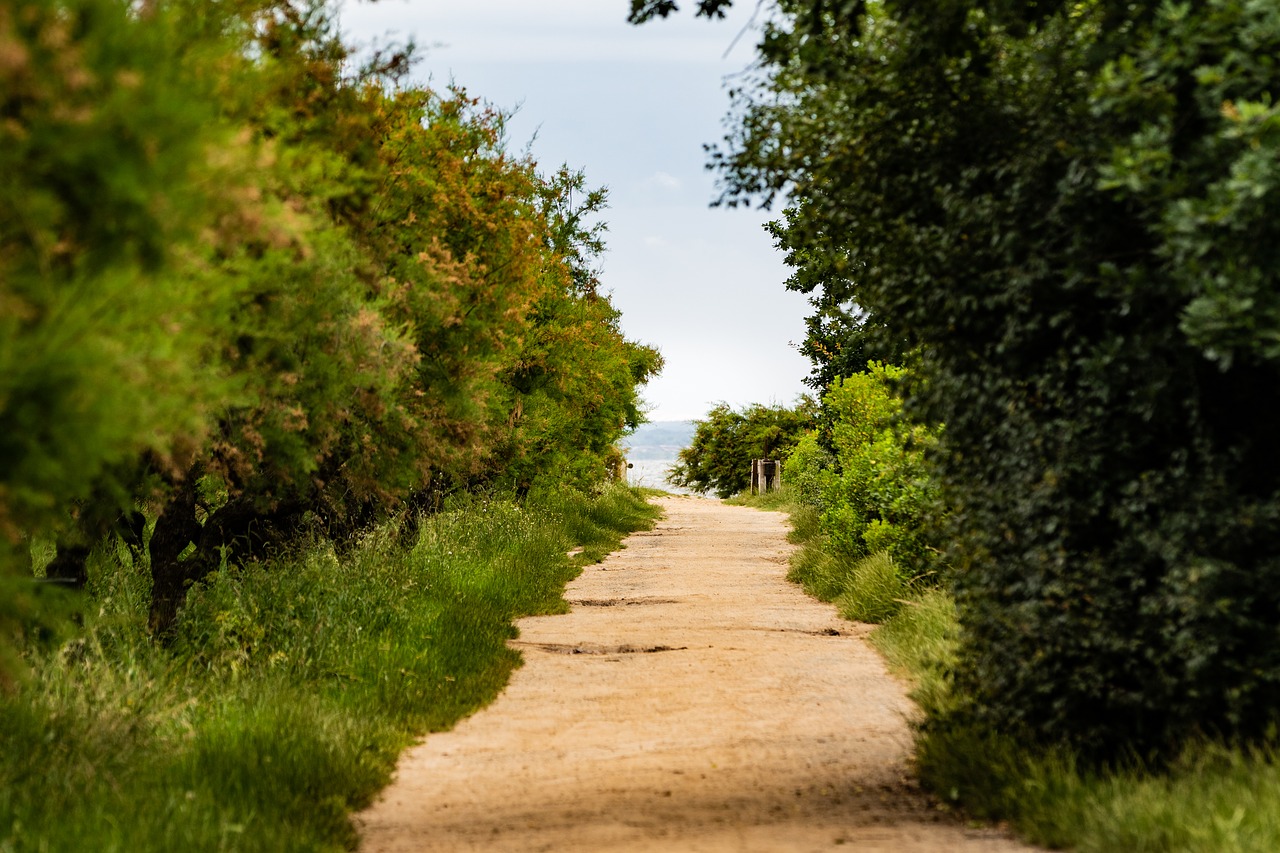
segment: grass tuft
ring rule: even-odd
[[[804,542],[791,556],[788,580],[801,585],[811,595],[823,601],[830,602],[836,600],[844,591],[847,585],[847,562],[834,555],[823,546],[826,540],[821,537]]]
[[[793,544],[803,544],[813,542],[821,537],[821,512],[816,508],[809,505],[794,505],[789,508],[789,520],[791,528],[788,538]],[[821,547],[814,550],[826,550]]]
[[[939,713],[946,709],[950,698],[951,684],[949,670],[955,658],[959,629],[954,601],[947,592],[936,589],[928,589],[912,598],[870,635],[869,641],[884,657],[894,671],[911,679],[914,684],[912,698],[928,713]]]
[[[761,492],[753,495],[748,491],[741,492],[724,500],[726,504],[745,506],[771,511],[787,511],[793,506],[793,498],[787,489],[783,487],[767,492]]]
[[[1280,764],[1275,746],[1237,748],[1206,740],[1191,744],[1172,765],[1153,770],[1136,762],[1106,770],[1084,768],[1066,750],[1033,753],[1006,737],[973,731],[926,731],[918,744],[918,760],[923,778],[941,796],[960,805],[972,816],[1008,819],[1020,833],[1034,843],[1092,853],[1131,851],[1138,853],[1259,853],[1280,849]]]
[[[836,598],[835,602],[842,617],[849,620],[878,624],[895,615],[903,606],[904,598],[907,594],[907,586],[899,576],[897,567],[888,552],[882,551],[857,560],[849,566],[843,589]]]

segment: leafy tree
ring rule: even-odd
[[[230,279],[194,280],[183,267],[192,243],[234,199],[234,136],[217,112],[210,70],[224,57],[225,42],[200,38],[177,5],[151,9],[144,19],[130,4],[113,0],[32,1],[0,8],[0,288],[0,583],[9,616],[38,619],[30,593],[29,540],[56,536],[64,545],[48,573],[81,582],[87,551],[154,485],[147,473],[180,471],[211,431],[214,415],[232,389],[205,361],[219,334],[207,319],[223,310],[235,287]]]
[[[0,14],[0,399],[0,580],[22,590],[31,536],[59,540],[49,574],[82,581],[88,550],[115,529],[150,557],[153,629],[166,633],[190,586],[223,560],[255,560],[310,526],[343,535],[403,504],[441,490],[523,481],[530,470],[550,470],[579,485],[601,479],[608,447],[641,417],[637,388],[662,365],[658,353],[622,337],[614,308],[597,292],[588,265],[601,240],[570,201],[584,187],[580,175],[542,176],[532,160],[505,151],[505,116],[458,90],[443,94],[400,86],[408,55],[394,50],[356,68],[324,0],[239,0],[229,3],[29,0]],[[29,618],[30,595],[0,613],[8,626]],[[585,212],[595,213],[604,195],[592,194]]]
[[[952,520],[963,632],[957,687],[966,700],[953,718],[1048,742],[1068,742],[1102,759],[1125,749],[1172,751],[1193,732],[1264,735],[1280,701],[1280,658],[1273,632],[1280,615],[1280,459],[1272,433],[1280,403],[1276,181],[1280,166],[1275,67],[1280,21],[1270,5],[1234,0],[1159,5],[1118,2],[851,3],[781,0],[763,35],[755,84],[739,87],[736,128],[716,157],[727,202],[787,194],[793,207],[782,227],[788,249],[849,261],[850,297],[892,337],[920,350],[922,385],[907,403],[914,416],[947,429],[935,459]]]
[[[604,210],[607,194],[602,190],[587,191],[584,176],[563,168],[546,182],[543,206],[548,225],[547,248],[553,261],[545,270],[549,289],[534,307],[531,328],[504,382],[510,395],[508,429],[491,463],[500,477],[524,491],[537,480],[552,477],[579,484],[597,483],[617,451],[614,446],[622,433],[636,428],[644,419],[638,388],[661,369],[663,359],[655,349],[625,339],[619,326],[620,314],[600,290],[594,265],[603,248],[603,224],[587,222]]]
[[[665,18],[679,9],[678,4],[672,0],[631,0],[631,11],[628,19],[633,23],[642,23],[657,17]],[[701,17],[715,18],[724,17],[725,10],[732,5],[732,0],[699,0],[696,14]]]
[[[287,539],[309,518],[341,531],[371,502],[395,499],[402,493],[401,470],[412,470],[411,416],[397,402],[413,379],[419,353],[390,314],[390,301],[372,289],[376,270],[356,238],[372,207],[373,178],[380,168],[374,138],[382,95],[375,86],[350,84],[339,72],[346,55],[323,4],[263,4],[236,9],[224,27],[253,40],[256,50],[239,53],[221,67],[221,104],[242,129],[239,194],[195,247],[198,279],[236,282],[233,300],[220,318],[223,345],[208,355],[210,368],[229,377],[236,392],[219,413],[213,439],[199,448],[186,468],[169,477],[150,544],[153,630],[166,633],[190,585],[224,560],[260,556]]]
[[[804,433],[814,426],[814,406],[811,400],[802,399],[796,407],[749,405],[740,412],[721,402],[709,412],[706,419],[698,421],[691,445],[680,451],[677,463],[668,477],[673,484],[701,492],[713,491],[722,499],[746,490],[750,485],[751,460],[755,458],[785,459]]]
[[[353,529],[406,499],[428,506],[445,490],[506,481],[527,489],[531,470],[550,470],[579,483],[604,476],[603,454],[638,415],[636,388],[661,364],[656,353],[624,341],[609,303],[593,292],[578,293],[581,242],[591,239],[554,218],[554,202],[582,185],[566,178],[543,179],[530,159],[510,157],[504,149],[504,116],[458,89],[444,96],[416,88],[389,91],[369,80],[347,81],[337,72],[346,55],[322,9],[311,15],[270,17],[260,57],[246,72],[266,80],[259,99],[243,104],[244,120],[276,155],[259,180],[284,209],[306,216],[297,235],[250,253],[232,252],[249,287],[233,324],[237,331],[234,373],[250,378],[253,392],[221,418],[221,438],[187,472],[171,497],[152,538],[153,626],[163,632],[190,584],[227,556],[252,559],[285,540],[302,525],[322,522],[328,531]],[[522,364],[554,337],[555,377],[565,396],[552,407],[533,405],[517,382]],[[202,499],[212,482],[218,505]]]
[[[817,248],[797,236],[785,223],[799,219],[799,210],[792,208],[784,211],[784,219],[767,224],[777,247],[785,252],[786,263],[794,270],[786,282],[787,289],[809,295],[814,312],[806,318],[806,336],[799,349],[811,361],[813,368],[805,383],[816,391],[823,392],[840,378],[862,372],[870,361],[902,365],[908,358],[907,343],[883,322],[874,318],[855,301],[858,275],[863,272],[845,247],[830,244]]]

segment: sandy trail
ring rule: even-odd
[[[526,663],[497,702],[446,733],[432,735],[402,756],[396,779],[376,804],[357,818],[365,851],[810,851],[837,848],[865,851],[1012,851],[1029,849],[994,832],[968,829],[933,809],[907,778],[910,701],[854,627],[786,581],[785,516],[698,499],[665,498],[666,517],[653,532],[635,534],[604,563],[590,567],[569,587],[570,615],[523,619],[519,624]]]

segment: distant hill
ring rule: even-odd
[[[675,460],[679,452],[690,444],[696,428],[693,421],[657,421],[641,425],[634,434],[623,439],[620,443],[626,449],[627,457],[632,461],[655,460]]]

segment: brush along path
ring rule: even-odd
[[[786,516],[699,499],[665,498],[666,518],[652,532],[633,534],[622,549],[572,582],[566,595],[574,607],[568,615],[530,618],[518,623],[525,664],[496,703],[446,733],[431,735],[401,758],[397,780],[358,821],[366,853],[442,850],[527,851],[810,851],[849,845],[860,851],[1007,851],[1026,849],[994,832],[969,830],[932,808],[907,777],[910,701],[854,627],[786,581]]]

